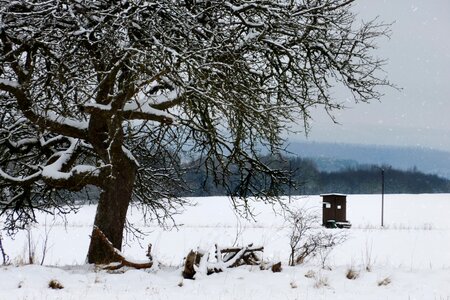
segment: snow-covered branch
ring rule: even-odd
[[[30,175],[24,176],[12,176],[6,173],[0,168],[0,178],[5,181],[9,183],[17,184],[22,185],[28,185],[34,182],[40,178],[42,172],[40,171],[37,172]]]
[[[173,123],[174,119],[174,116],[162,110],[157,109],[152,107],[153,106],[146,102],[136,101],[128,103],[124,106],[123,111],[123,115],[126,119],[130,120],[135,119],[147,120],[156,121],[167,124]]]
[[[77,149],[80,145],[80,140],[71,138],[69,139],[70,145],[66,150],[55,153],[50,159],[51,163],[42,167],[41,175],[43,180],[53,186],[62,187],[66,187],[70,189],[78,189],[87,184],[99,184],[102,180],[100,176],[103,168],[90,165],[86,165],[80,164],[73,166],[77,153]]]

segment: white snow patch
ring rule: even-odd
[[[162,264],[158,271],[129,270],[122,274],[108,274],[84,263],[96,207],[92,205],[82,206],[78,214],[67,215],[67,224],[60,218],[52,219],[42,214],[37,215],[39,223],[32,231],[33,241],[39,257],[45,232],[49,230],[49,246],[45,263],[52,266],[5,266],[0,273],[0,299],[155,299],[325,299],[413,299],[430,300],[450,298],[450,219],[447,214],[450,209],[450,194],[389,195],[385,196],[385,228],[380,228],[381,195],[347,195],[347,217],[354,226],[347,231],[348,240],[331,252],[328,263],[332,270],[323,270],[315,260],[296,267],[287,267],[289,229],[281,215],[275,215],[271,206],[255,203],[256,222],[236,217],[227,197],[190,198],[197,206],[189,207],[184,214],[175,216],[179,230],[166,231],[143,219],[141,212],[134,208],[130,209],[128,217],[129,221],[148,234],[143,241],[143,248],[134,240],[130,240],[121,252],[131,259],[145,261],[146,243],[153,243],[153,254]],[[200,276],[195,280],[183,280],[180,274],[183,257],[192,249],[205,249],[212,253],[214,245],[231,246],[234,242],[242,246],[251,243],[264,246],[264,260],[283,263],[283,272],[260,271],[258,266],[226,269],[222,273]],[[20,232],[14,241],[3,235],[3,246],[14,262],[28,254],[23,248],[27,244],[26,233]],[[322,199],[318,196],[291,197],[290,207],[305,207],[316,211],[320,216]],[[65,287],[61,290],[48,289],[48,281],[55,278]],[[354,280],[349,280],[344,276],[350,267],[360,272],[360,276]],[[390,278],[391,283],[383,287],[377,284],[385,278]],[[365,265],[370,260],[372,265],[371,272],[365,271]],[[316,287],[319,280],[327,282],[328,286]],[[313,278],[306,278],[305,274],[312,271],[316,274]]]
[[[12,81],[4,79],[0,79],[0,84],[1,84],[15,88],[19,88],[20,86],[20,84],[16,81]]]
[[[128,111],[133,112],[133,111],[146,113],[147,114],[158,116],[161,116],[169,119],[173,119],[172,115],[164,111],[153,108],[152,108],[148,102],[140,101],[136,100],[132,102],[130,102],[125,104],[123,111]]]
[[[88,165],[77,165],[71,168],[70,172],[62,172],[64,165],[68,163],[76,149],[80,144],[80,140],[76,139],[68,138],[71,144],[66,150],[58,152],[53,156],[59,156],[59,158],[51,164],[43,167],[42,172],[42,177],[50,178],[56,180],[64,179],[68,179],[75,174],[80,173],[90,173],[98,176],[98,168],[94,166]]]
[[[83,130],[87,130],[88,128],[88,122],[64,117],[55,113],[56,112],[48,111],[45,116],[46,118],[59,124],[66,125],[77,128]]]

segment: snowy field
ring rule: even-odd
[[[417,299],[450,300],[450,194],[424,194],[420,195],[385,195],[385,227],[380,229],[381,215],[381,195],[348,195],[347,200],[347,218],[354,226],[345,232],[349,235],[347,241],[333,250],[327,260],[328,269],[323,269],[317,259],[295,267],[288,267],[289,249],[288,237],[289,229],[281,214],[275,214],[279,208],[256,203],[253,205],[256,221],[243,220],[235,215],[227,198],[223,197],[195,198],[191,199],[195,205],[176,217],[178,228],[165,232],[154,224],[148,224],[137,209],[131,209],[129,216],[130,222],[147,234],[142,240],[128,238],[123,250],[127,257],[138,260],[145,259],[146,246],[150,241],[153,245],[153,254],[161,266],[150,270],[131,270],[118,274],[112,274],[84,264],[96,206],[82,206],[78,213],[67,217],[67,223],[60,218],[40,215],[38,225],[31,230],[31,244],[36,250],[36,265],[23,265],[28,256],[28,241],[26,232],[20,232],[13,241],[4,235],[3,245],[13,265],[0,267],[0,300],[13,299],[198,299]],[[264,260],[283,263],[283,272],[260,271],[258,267],[240,267],[209,276],[201,276],[195,280],[183,280],[181,276],[183,257],[192,249],[213,250],[216,243],[225,246],[254,244],[264,246]],[[318,195],[291,198],[291,206],[307,208],[321,214],[321,199]],[[48,289],[48,282],[53,279],[58,280],[65,288],[58,290]],[[359,276],[353,280],[346,279],[346,274],[349,268],[359,272]],[[39,265],[43,254],[42,247],[47,237],[44,266]],[[383,280],[391,281],[386,285],[378,285]],[[315,275],[310,278],[305,277],[306,273]]]

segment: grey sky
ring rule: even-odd
[[[385,22],[395,22],[392,26],[392,35],[390,40],[385,39],[379,42],[378,56],[389,59],[388,63],[384,68],[390,80],[404,90],[398,91],[391,89],[386,91],[381,103],[375,102],[355,105],[349,101],[350,109],[335,113],[340,125],[334,125],[324,112],[314,112],[312,127],[308,140],[315,141],[408,146],[419,146],[450,151],[450,0],[358,0],[354,10],[359,12],[358,18],[367,20],[377,16]],[[291,140],[305,140],[303,135],[290,136]]]

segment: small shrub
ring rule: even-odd
[[[324,276],[319,276],[318,278],[317,276],[315,283],[314,282],[314,287],[317,288],[328,287],[329,285],[328,278]]]
[[[351,267],[347,270],[346,274],[346,278],[350,280],[354,280],[358,278],[359,276],[359,272],[353,268]]]
[[[307,278],[314,278],[316,275],[314,271],[313,270],[309,270],[304,276]]]
[[[365,250],[362,254],[362,259],[364,267],[364,268],[367,272],[371,272],[373,268],[374,260],[372,257],[373,243],[371,240],[369,244],[369,241],[367,240],[366,239]]]
[[[299,209],[295,210],[288,210],[285,219],[289,227],[289,242],[290,250],[289,265],[292,266],[305,263],[308,259],[319,256],[322,268],[326,269],[326,261],[332,249],[346,240],[346,234],[342,231],[337,231],[333,232],[324,230],[314,230],[320,228],[321,228],[320,220],[317,214],[311,211],[304,209]]]
[[[386,286],[390,284],[391,282],[391,281],[390,277],[387,277],[383,279],[379,281],[378,282],[378,286]]]
[[[12,265],[17,267],[18,266],[22,266],[29,265],[29,260],[27,254],[26,255],[24,251],[23,253],[16,256],[12,261]]]
[[[8,265],[10,263],[9,260],[9,256],[7,255],[3,246],[3,240],[2,233],[0,230],[0,253],[2,257],[3,261],[2,265]]]
[[[61,289],[65,288],[63,286],[58,280],[53,279],[51,280],[50,281],[48,285],[49,288],[54,289]]]
[[[27,235],[27,241],[28,259],[28,264],[34,264],[36,260],[36,243],[33,239],[32,230],[30,226],[29,225],[26,229]]]

